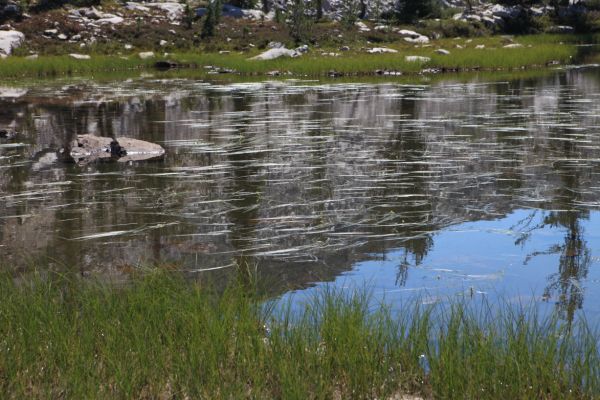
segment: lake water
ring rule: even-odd
[[[448,296],[491,296],[539,302],[557,309],[566,320],[581,312],[600,320],[600,67],[589,67],[552,72],[541,77],[507,81],[471,80],[412,85],[388,83],[326,83],[296,81],[220,84],[190,79],[141,78],[114,82],[52,82],[0,88],[0,127],[12,126],[21,134],[14,140],[0,140],[0,262],[18,268],[37,263],[45,267],[75,269],[84,273],[126,277],[136,266],[161,263],[198,274],[235,272],[239,263],[255,266],[277,293],[332,283],[342,286],[367,284],[390,300],[418,294],[427,301]],[[77,134],[138,138],[161,144],[167,151],[163,159],[136,163],[100,162],[79,165],[60,162],[55,153]]]

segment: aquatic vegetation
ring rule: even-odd
[[[221,292],[164,271],[137,275],[127,284],[51,274],[22,277],[18,282],[4,273],[0,279],[3,300],[0,304],[0,387],[2,398],[154,398],[158,397],[221,398],[385,398],[400,393],[412,393],[434,398],[593,399],[600,391],[600,369],[597,333],[590,331],[583,320],[567,326],[552,316],[539,317],[533,307],[460,302],[425,306],[414,300],[395,314],[387,305],[374,303],[367,289],[339,290],[326,287],[309,297],[288,305],[265,300],[255,285],[241,280]]]

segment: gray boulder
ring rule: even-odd
[[[66,153],[70,156],[72,160],[81,165],[104,159],[113,159],[121,162],[138,161],[147,160],[163,156],[166,152],[160,145],[136,139],[122,137],[116,141],[109,137],[101,137],[88,134],[84,135],[79,135],[70,143]]]
[[[250,60],[269,60],[276,59],[282,57],[297,57],[302,54],[295,50],[287,49],[282,47],[280,48],[273,48],[266,51],[257,56],[250,58]]]
[[[7,31],[0,31],[0,56],[4,57],[9,56],[12,52],[12,50],[18,47],[22,44],[25,39],[25,35],[21,32],[14,30],[9,30]]]

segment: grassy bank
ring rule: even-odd
[[[538,318],[531,309],[473,307],[459,302],[451,306],[407,306],[400,316],[395,316],[384,306],[375,307],[365,291],[343,292],[325,289],[302,305],[283,309],[268,306],[255,292],[238,285],[221,294],[164,273],[153,273],[119,286],[50,275],[17,283],[5,275],[0,280],[0,380],[1,398],[333,398],[390,398],[401,393],[416,393],[426,398],[513,399],[571,399],[596,398],[600,390],[600,368],[597,337],[582,325],[571,331],[552,318]]]
[[[102,72],[147,69],[153,68],[157,60],[167,59],[186,67],[197,68],[204,71],[209,66],[232,70],[239,75],[263,75],[273,71],[300,76],[325,76],[333,72],[344,75],[371,75],[385,71],[400,72],[404,74],[415,74],[427,69],[440,71],[495,70],[511,70],[525,68],[538,68],[557,62],[562,64],[571,62],[578,55],[577,36],[545,35],[519,37],[509,40],[502,37],[493,37],[473,39],[448,39],[438,40],[428,47],[415,47],[406,43],[400,42],[384,45],[399,53],[368,54],[364,48],[341,52],[336,49],[313,49],[306,55],[296,58],[283,58],[267,61],[248,60],[261,52],[255,49],[249,52],[233,52],[224,54],[193,52],[169,54],[165,57],[142,60],[135,54],[112,56],[91,54],[91,60],[77,60],[66,55],[58,56],[41,56],[35,60],[21,57],[11,57],[0,61],[0,78],[35,77],[90,74]],[[431,58],[426,62],[407,62],[405,56],[419,56]],[[436,50],[441,48],[449,50],[449,55],[437,54]],[[523,45],[518,48],[505,48],[506,43]],[[338,56],[322,55],[334,51]]]

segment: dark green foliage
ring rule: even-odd
[[[220,19],[221,14],[222,4],[221,0],[212,0],[208,6],[206,15],[203,23],[201,35],[204,38],[213,37]]]
[[[297,44],[307,42],[310,36],[311,28],[313,24],[313,19],[308,14],[307,6],[303,0],[293,0],[291,5],[288,7],[287,16],[287,22],[290,36],[294,39]]]
[[[395,6],[395,15],[398,20],[405,23],[409,23],[414,22],[419,19],[431,17],[440,13],[439,4],[434,0],[397,0]]]
[[[340,5],[341,9],[341,21],[343,25],[347,28],[352,27],[359,18],[360,6],[361,6],[359,0],[343,0]]]
[[[194,21],[195,19],[195,13],[191,6],[190,8],[189,1],[185,0],[184,5],[185,3],[185,6],[183,14],[183,22],[186,28],[187,29],[191,29]]]
[[[103,0],[39,0],[36,2],[31,1],[29,4],[29,9],[34,12],[40,12],[57,8],[59,8],[65,5],[69,5],[77,7],[82,7],[99,6]]]
[[[451,19],[442,19],[438,21],[431,20],[427,20],[420,24],[420,32],[427,35],[432,36],[434,33],[442,37],[448,38],[459,37],[477,37],[489,35],[491,32],[485,25],[480,22],[469,22]]]
[[[235,6],[245,9],[254,9],[257,3],[257,0],[233,0],[228,2],[229,3]]]
[[[323,17],[323,0],[314,0],[313,4],[314,4],[315,13],[315,17],[317,21],[321,20]]]

